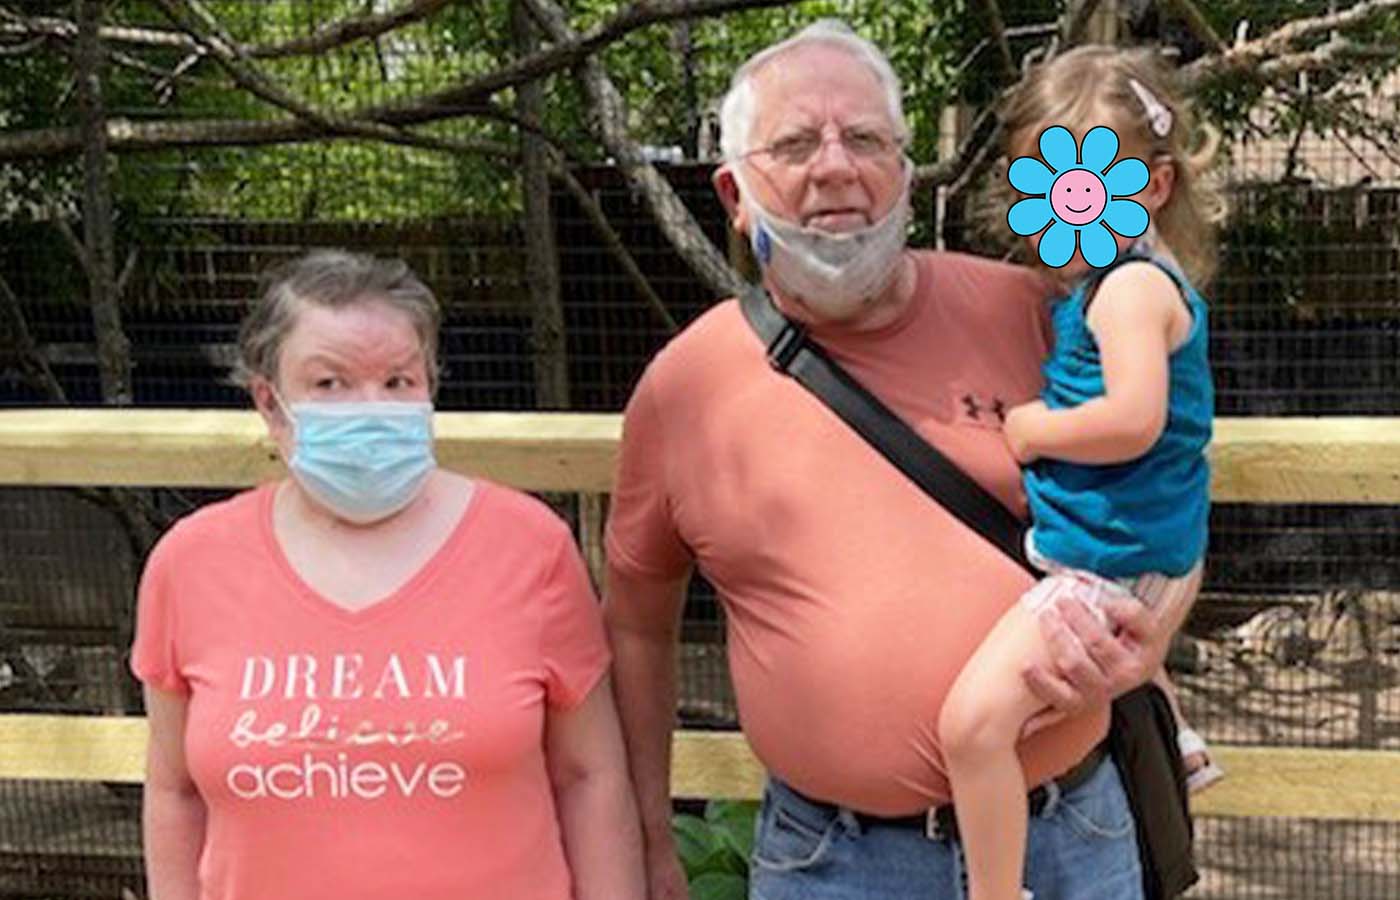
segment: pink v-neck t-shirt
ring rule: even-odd
[[[873,814],[904,815],[949,800],[950,791],[936,726],[943,701],[964,663],[1032,580],[1025,572],[923,494],[800,384],[774,371],[735,301],[712,308],[663,349],[648,367],[628,405],[607,535],[609,564],[636,579],[668,582],[695,565],[715,587],[727,614],[728,653],[744,732],[767,769],[807,795]],[[840,364],[1007,506],[1024,515],[1020,473],[1001,432],[1006,409],[1037,397],[1049,336],[1045,302],[1051,287],[1028,269],[960,254],[919,252],[916,300],[896,322],[859,334],[828,326],[811,330]],[[1043,731],[1022,746],[1022,759],[1032,784],[1068,770],[1106,733],[1106,708]]]
[[[495,896],[534,900],[567,900],[572,892],[542,743],[547,709],[568,709],[580,703],[605,672],[609,659],[595,596],[567,527],[538,500],[480,481],[475,496],[444,547],[399,590],[365,609],[352,612],[325,599],[297,576],[272,532],[272,485],[202,509],[178,523],[155,548],[142,578],[132,670],[147,685],[189,697],[185,744],[188,769],[207,808],[206,834],[198,869],[204,900]]]

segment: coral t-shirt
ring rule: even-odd
[[[798,383],[773,371],[735,301],[712,308],[656,356],[629,402],[606,542],[610,563],[632,577],[658,581],[679,578],[694,562],[715,587],[727,613],[730,664],[744,732],[764,766],[805,794],[870,813],[901,816],[949,799],[949,789],[936,727],[943,700],[967,658],[1032,580],[1023,570],[929,499]],[[899,319],[877,330],[851,334],[831,325],[810,330],[837,361],[950,458],[1018,513],[1025,514],[1019,472],[1002,436],[1004,411],[1036,397],[1048,344],[1047,283],[1024,268],[954,253],[918,253],[917,299]],[[1107,710],[1098,710],[1045,731],[1023,745],[1022,758],[1032,783],[1054,776],[1076,763],[1105,734]]]
[[[204,508],[178,523],[154,549],[142,579],[132,670],[152,687],[188,696],[186,750],[188,769],[207,808],[206,838],[198,866],[202,899],[275,900],[279,898],[492,897],[567,900],[572,892],[542,742],[547,711],[579,704],[605,672],[609,659],[594,593],[567,527],[537,500],[481,481],[451,537],[427,564],[392,595],[358,612],[324,599],[297,575],[274,539],[271,485]]]

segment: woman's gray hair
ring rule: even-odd
[[[782,55],[805,46],[824,45],[844,50],[858,61],[867,65],[885,91],[889,115],[895,130],[895,139],[902,144],[908,137],[908,129],[903,111],[900,81],[886,57],[874,44],[858,35],[847,24],[835,19],[822,19],[806,27],[790,38],[768,47],[751,57],[735,72],[728,91],[721,102],[719,114],[721,151],[725,162],[734,162],[749,150],[749,135],[756,110],[752,79],[758,71]]]
[[[264,274],[258,298],[241,323],[238,339],[239,356],[232,373],[233,382],[247,389],[254,375],[276,382],[281,349],[303,306],[313,304],[334,309],[366,302],[382,302],[407,314],[423,348],[430,390],[435,395],[439,376],[437,354],[441,311],[435,295],[401,259],[384,259],[337,249],[318,249],[275,267]]]

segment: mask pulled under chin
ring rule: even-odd
[[[404,509],[418,496],[435,466],[431,403],[396,402],[300,402],[283,406],[293,423],[295,447],[287,466],[300,487],[317,502],[343,520],[362,525],[380,521]]]
[[[907,195],[913,168],[906,163],[904,188],[891,210],[879,221],[853,232],[829,232],[799,225],[771,214],[757,204],[741,182],[740,188],[751,217],[750,242],[760,267],[783,291],[801,300],[805,306],[823,317],[838,320],[855,313],[864,301],[881,293],[898,272],[898,263],[906,244],[906,232],[912,214]]]

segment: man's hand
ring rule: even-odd
[[[1043,401],[1036,400],[1013,408],[1007,413],[1003,426],[1003,433],[1013,456],[1018,464],[1026,465],[1038,458],[1031,448],[1032,436],[1036,427],[1036,420],[1049,410]]]
[[[655,852],[648,850],[646,862],[649,900],[689,900],[687,877],[673,846],[659,849]]]
[[[1110,600],[1102,608],[1109,622],[1108,628],[1077,600],[1064,599],[1040,613],[1039,622],[1050,660],[1050,666],[1030,665],[1021,674],[1031,692],[1051,708],[1030,719],[1022,733],[1024,737],[1068,716],[1108,704],[1113,698],[1147,681],[1162,663],[1181,610],[1151,610],[1133,598]]]

